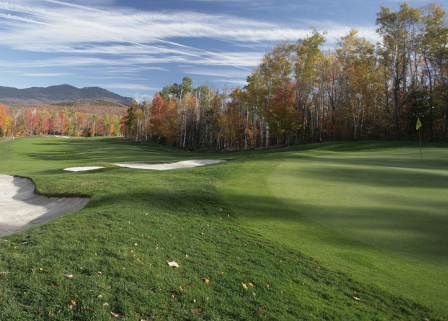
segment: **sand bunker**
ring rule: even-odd
[[[174,163],[152,164],[139,163],[119,164],[114,164],[121,167],[133,168],[136,169],[159,170],[168,170],[184,168],[190,168],[200,166],[215,164],[225,162],[225,160],[191,160],[187,161],[183,161]]]
[[[71,171],[75,172],[82,171],[86,171],[100,169],[104,168],[106,167],[96,166],[88,166],[90,167],[84,166],[86,167],[76,167],[66,168],[63,170],[67,171]]]
[[[34,184],[28,179],[21,178],[4,175],[0,175],[0,236],[8,235],[48,221],[84,208],[90,199],[88,198],[60,198],[39,196],[34,193]]]

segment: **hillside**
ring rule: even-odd
[[[58,103],[82,101],[96,100],[111,101],[123,104],[129,104],[132,102],[132,98],[121,96],[99,87],[87,87],[79,89],[79,88],[67,84],[63,85],[45,87],[35,87],[23,89],[19,89],[11,87],[4,87],[0,86],[0,103],[11,105],[12,104],[28,105],[45,104],[54,104]]]
[[[50,111],[54,110],[59,111],[67,109],[72,109],[76,112],[83,112],[87,114],[94,114],[103,115],[105,114],[123,116],[127,112],[128,106],[121,103],[116,102],[112,101],[96,100],[88,100],[90,101],[85,101],[65,102],[48,105],[33,105],[32,107],[38,110],[46,110]]]

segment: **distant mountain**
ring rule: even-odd
[[[0,103],[11,105],[12,104],[28,105],[45,104],[53,104],[57,103],[81,101],[98,100],[111,101],[129,105],[132,101],[132,98],[121,96],[99,87],[87,87],[80,89],[74,86],[63,84],[65,85],[52,86],[44,88],[42,87],[35,87],[24,89],[20,89],[9,87],[4,87],[0,86]]]

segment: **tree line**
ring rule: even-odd
[[[325,32],[321,33],[313,28],[308,36],[293,43],[286,41],[280,43],[264,55],[260,63],[247,78],[247,85],[243,88],[213,90],[205,85],[193,88],[191,78],[186,76],[181,83],[166,86],[149,102],[133,103],[122,120],[122,133],[130,139],[137,141],[151,141],[183,148],[222,150],[287,146],[310,142],[369,139],[380,140],[413,140],[418,136],[415,127],[418,116],[422,123],[422,137],[427,140],[446,140],[448,120],[448,30],[447,15],[442,5],[433,3],[415,8],[403,2],[397,12],[383,6],[377,14],[376,25],[381,41],[375,45],[359,35],[358,31],[353,29],[345,36],[339,39],[335,48],[323,50],[326,42]]]
[[[52,106],[44,107],[35,107],[7,106],[0,103],[0,136],[11,137],[41,135],[66,135],[76,137],[103,136],[121,136],[120,122],[122,115],[115,115],[101,112],[100,108],[91,108],[91,112],[79,111],[75,108],[65,108]]]
[[[190,77],[184,77],[181,84],[166,85],[151,101],[133,102],[124,116],[90,113],[69,108],[54,110],[0,106],[0,136],[46,134],[56,134],[77,136],[120,135],[138,142],[153,142],[190,149],[227,150],[297,145],[301,143],[346,140],[412,140],[418,137],[415,127],[418,117],[422,121],[421,135],[425,140],[447,140],[448,111],[448,17],[442,4],[430,3],[416,9],[403,2],[396,12],[383,6],[377,14],[376,25],[381,41],[375,45],[364,38],[354,29],[337,41],[335,48],[326,49],[326,33],[312,28],[308,36],[293,43],[284,40],[265,54],[260,63],[247,78],[247,85],[243,88],[230,89],[226,87],[217,90],[205,85],[194,87]]]

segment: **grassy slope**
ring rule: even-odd
[[[366,152],[352,151],[359,149],[375,149],[375,144],[359,147],[363,144],[322,144],[320,150],[290,150],[264,158],[250,159],[233,170],[221,188],[225,196],[239,215],[246,218],[262,235],[319,259],[324,263],[341,270],[360,280],[377,285],[397,295],[405,296],[434,307],[442,315],[446,315],[448,303],[448,240],[446,232],[448,200],[447,196],[448,154],[446,149],[424,149],[425,159],[422,163],[417,149],[395,149]],[[392,143],[381,145],[381,148],[394,147]],[[335,152],[328,149],[339,150],[352,149],[348,152]]]
[[[258,233],[239,205],[240,198],[250,207],[250,189],[242,189],[246,196],[234,195],[231,199],[228,188],[224,200],[217,186],[223,186],[223,178],[234,173],[244,175],[248,188],[258,188],[261,194],[254,198],[258,213],[267,213],[273,206],[276,214],[278,207],[289,208],[276,199],[265,185],[249,185],[262,181],[250,174],[250,170],[269,169],[269,153],[238,153],[214,155],[193,154],[159,147],[125,143],[115,139],[58,139],[31,138],[0,143],[0,172],[30,177],[35,181],[39,192],[54,195],[88,195],[93,198],[85,210],[4,238],[0,242],[0,310],[4,319],[45,319],[49,316],[59,319],[109,319],[111,311],[129,319],[154,317],[160,319],[197,318],[230,319],[266,318],[285,319],[340,319],[443,318],[442,314],[397,296],[395,291],[384,290],[340,271],[337,265],[326,265],[271,237],[269,228]],[[196,158],[222,158],[237,158],[228,163],[207,167],[165,172],[143,171],[113,167],[112,162],[157,162]],[[66,166],[107,165],[106,169],[91,172],[69,173],[62,171]],[[243,162],[240,156],[267,155],[253,162]],[[168,267],[167,260],[179,262],[181,268],[174,269]],[[361,301],[353,300],[354,290]],[[280,221],[273,219],[273,226]]]

